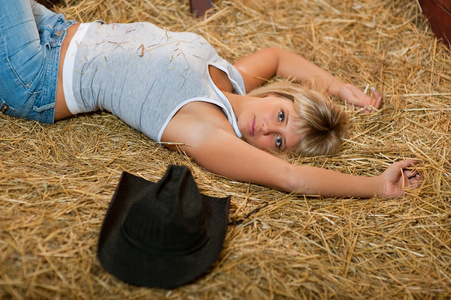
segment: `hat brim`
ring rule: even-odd
[[[135,285],[171,289],[188,283],[199,277],[214,263],[222,249],[227,229],[230,197],[220,198],[201,195],[207,212],[207,223],[209,235],[208,241],[201,247],[193,252],[180,255],[170,255],[166,253],[151,253],[135,246],[125,239],[121,233],[121,226],[131,206],[138,197],[139,192],[155,184],[140,177],[123,172],[105,217],[100,233],[98,247],[98,257],[104,269],[121,280]]]

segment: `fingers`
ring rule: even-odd
[[[403,171],[405,178],[409,178],[410,179],[415,177],[419,177],[420,176],[418,171],[417,170],[405,169]]]
[[[404,177],[405,187],[410,188],[416,188],[420,187],[423,180],[423,178],[418,171],[414,170],[403,170]]]
[[[381,107],[382,103],[382,96],[380,92],[373,87],[370,88],[373,94],[374,98],[374,105],[373,103],[374,108],[379,109]]]
[[[398,166],[402,171],[403,176],[404,180],[404,184],[406,188],[416,188],[420,187],[423,180],[423,178],[420,173],[416,170],[412,169],[406,169],[413,166],[417,161],[418,160],[412,159],[408,159],[395,163],[399,165]]]
[[[363,113],[371,113],[375,112],[381,107],[382,103],[382,97],[380,92],[373,87],[370,88],[370,89],[373,95],[373,98],[366,95],[365,96],[365,101],[366,105],[362,108],[360,112]]]
[[[395,182],[399,181],[400,176],[401,177],[405,177],[404,170],[412,172],[406,168],[408,168],[412,166],[416,163],[416,159],[406,159],[406,160],[395,162],[384,171],[384,174],[386,174],[389,181]]]
[[[417,161],[416,159],[408,159],[404,160],[394,163],[398,168],[403,170],[414,165]]]
[[[418,171],[413,169],[412,166],[418,161],[415,159],[408,159],[394,163],[389,167],[385,170],[382,176],[385,180],[386,184],[386,192],[385,196],[390,197],[399,197],[403,195],[404,188],[410,189],[414,189],[420,187],[422,183],[423,179],[421,175]]]

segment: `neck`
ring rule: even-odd
[[[224,94],[227,98],[230,103],[235,114],[236,115],[238,115],[242,108],[244,104],[251,100],[255,98],[247,95],[240,95],[232,93],[226,92],[224,92]]]

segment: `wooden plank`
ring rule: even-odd
[[[212,8],[213,4],[213,0],[190,0],[191,13],[192,12],[198,19],[198,17],[202,17],[208,9]]]
[[[431,27],[437,38],[442,39],[445,44],[451,49],[451,0],[419,0],[420,4],[424,13],[428,19],[431,25]]]
[[[451,1],[449,0],[435,0],[437,3],[450,12],[451,12]]]

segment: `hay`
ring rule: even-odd
[[[205,171],[185,156],[166,150],[106,112],[80,116],[51,125],[0,116],[0,297],[19,299],[109,299],[113,298],[192,299],[277,299],[286,298],[443,299],[451,296],[451,133],[451,52],[435,39],[416,1],[342,0],[276,0],[255,0],[217,1],[211,14],[199,20],[190,16],[188,1],[168,0],[66,0],[56,10],[78,21],[104,20],[108,22],[148,21],[171,30],[190,30],[205,36],[224,57],[232,61],[261,48],[275,44],[298,52],[337,76],[364,89],[369,85],[377,86],[386,96],[383,108],[373,115],[361,115],[348,108],[353,122],[352,135],[346,142],[343,152],[334,157],[294,158],[293,163],[325,167],[347,173],[376,176],[395,160],[416,156],[425,178],[423,186],[396,200],[319,199],[293,195],[254,185],[232,181]],[[132,287],[114,278],[102,269],[96,257],[97,238],[103,218],[122,170],[157,181],[171,162],[190,167],[202,192],[217,196],[232,195],[230,224],[223,250],[218,260],[205,276],[192,284],[171,291]]]

